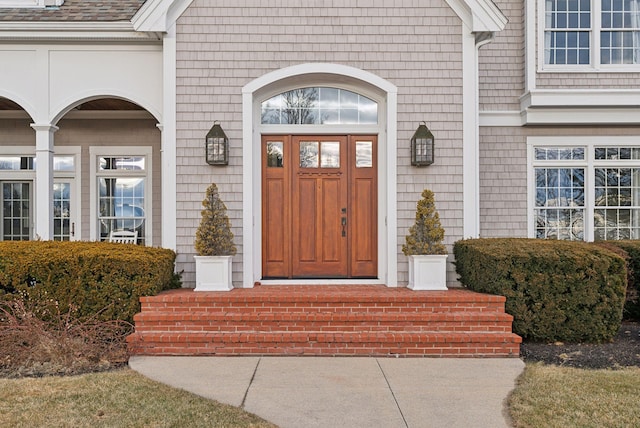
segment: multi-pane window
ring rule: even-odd
[[[601,43],[601,64],[640,64],[640,0],[602,0],[601,26],[602,28],[600,37]]]
[[[377,103],[362,95],[344,89],[325,87],[308,87],[291,90],[277,95],[263,102],[261,108],[261,124],[268,124],[317,125],[346,124],[378,124]]]
[[[545,0],[545,41],[544,50],[545,64],[590,64],[591,13],[591,7],[590,0]]]
[[[32,207],[31,182],[27,181],[17,181],[15,182],[2,182],[2,240],[6,241],[11,240],[31,240]]]
[[[544,65],[587,65],[596,66],[640,64],[640,0],[544,0]]]
[[[581,240],[640,239],[640,146],[609,146],[605,147],[595,144],[581,147],[533,147],[533,235],[538,238]]]
[[[132,231],[138,233],[138,243],[144,245],[147,219],[145,208],[147,193],[147,168],[145,156],[98,156],[97,183],[98,190],[97,194],[99,233],[99,240],[108,240],[111,232],[122,231]]]

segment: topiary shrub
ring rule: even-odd
[[[402,247],[403,254],[408,255],[448,254],[446,248],[442,243],[445,232],[441,225],[438,212],[436,211],[433,191],[426,189],[422,193],[422,199],[418,201],[417,205],[414,225],[410,227],[409,233],[405,238],[405,243]]]
[[[621,324],[626,284],[626,273],[624,260],[612,252],[591,244],[580,242],[510,238],[512,239],[477,239],[457,241],[454,246],[457,272],[463,285],[472,290],[506,296],[506,311],[514,317],[513,331],[529,340],[540,341],[601,342],[609,340],[615,336]]]
[[[212,183],[207,189],[205,198],[202,203],[203,209],[201,212],[201,221],[196,232],[195,249],[200,256],[231,256],[236,254],[236,248],[233,241],[234,236],[231,230],[231,225],[228,217],[226,213],[227,207],[221,199],[216,184]]]
[[[72,306],[77,318],[92,317],[98,320],[122,320],[132,322],[134,315],[140,311],[139,297],[153,295],[163,290],[180,287],[179,279],[174,273],[175,253],[171,250],[134,245],[114,244],[104,242],[6,241],[0,243],[0,295],[10,298],[18,296],[44,308],[55,304],[57,310],[65,314]]]

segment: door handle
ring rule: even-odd
[[[75,223],[73,222],[72,221],[71,226],[70,234],[73,238],[75,235]]]
[[[347,219],[346,217],[342,217],[341,219],[342,231],[342,237],[345,237],[346,235],[346,231]]]

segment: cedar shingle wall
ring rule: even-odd
[[[461,22],[443,0],[431,2],[429,7],[418,1],[351,0],[311,2],[318,7],[300,7],[300,1],[284,0],[271,3],[245,0],[223,1],[195,0],[179,20],[177,30],[177,113],[178,233],[177,242],[179,270],[184,269],[183,279],[188,286],[194,282],[193,239],[200,216],[200,201],[209,182],[216,181],[228,208],[239,251],[234,264],[234,281],[241,281],[242,242],[242,119],[241,90],[244,85],[269,72],[289,66],[312,62],[338,63],[362,69],[386,79],[398,87],[398,252],[414,216],[415,204],[423,188],[428,186],[436,192],[437,206],[447,232],[447,244],[462,236],[462,89]],[[408,141],[421,120],[426,120],[437,139],[437,163],[429,168],[410,168]],[[204,165],[204,137],[214,120],[219,120],[231,141],[230,165],[224,169]],[[399,255],[399,281],[406,281],[406,259]]]
[[[520,110],[519,98],[524,92],[525,61],[524,50],[524,7],[522,1],[510,0],[496,0],[496,4],[508,19],[508,24],[503,31],[496,33],[494,40],[486,45],[482,46],[479,51],[479,95],[481,111],[495,111]]]

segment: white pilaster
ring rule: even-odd
[[[478,145],[479,133],[478,100],[478,59],[476,43],[476,37],[469,27],[464,22],[462,26],[463,48],[463,238],[479,238],[479,149]]]
[[[161,131],[161,167],[162,197],[162,247],[174,250],[177,248],[177,191],[176,182],[177,178],[176,157],[176,39],[175,23],[167,31],[163,39],[163,121],[158,126]]]
[[[32,124],[31,127],[36,131],[36,160],[35,207],[35,223],[34,238],[39,238],[43,240],[50,240],[53,236],[53,164],[54,134],[59,128],[49,124]]]

